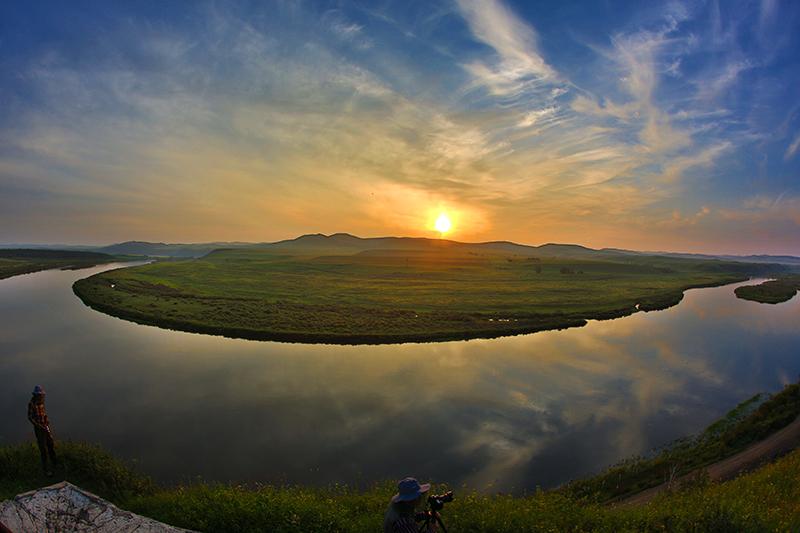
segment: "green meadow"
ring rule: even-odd
[[[486,338],[583,325],[588,320],[623,316],[641,310],[663,309],[679,302],[685,289],[720,285],[744,280],[780,267],[710,260],[698,260],[639,255],[584,253],[578,257],[538,256],[528,253],[511,253],[481,245],[453,249],[443,248],[351,250],[270,247],[215,251],[200,259],[157,263],[101,273],[75,283],[74,291],[86,304],[100,311],[136,322],[182,330],[256,339],[335,343],[378,343]]]

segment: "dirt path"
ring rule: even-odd
[[[708,474],[709,478],[714,481],[723,481],[735,477],[739,474],[756,468],[762,464],[787,453],[800,445],[800,416],[792,422],[792,423],[765,439],[754,444],[742,451],[730,457],[689,473],[672,482],[672,486],[680,486],[682,482],[688,481],[695,478],[705,470]],[[663,484],[650,488],[619,501],[614,505],[638,505],[647,503],[660,493],[669,490],[670,486],[667,482]]]

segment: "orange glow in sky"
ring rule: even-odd
[[[741,2],[722,10],[715,2],[631,2],[624,18],[616,6],[584,1],[591,9],[560,9],[558,3],[517,0],[434,0],[430,2],[380,2],[380,9],[349,0],[302,2],[215,0],[211,10],[205,2],[185,2],[181,9],[153,10],[140,1],[121,8],[99,2],[74,13],[55,1],[45,10],[19,2],[0,2],[0,66],[0,95],[14,104],[0,107],[0,243],[106,245],[130,240],[175,243],[275,242],[310,233],[439,238],[463,242],[512,241],[525,244],[568,243],[592,247],[722,254],[800,254],[800,107],[797,102],[800,2]],[[89,37],[102,27],[109,46],[97,47]],[[571,28],[586,26],[591,32],[578,36]]]

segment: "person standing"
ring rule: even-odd
[[[43,469],[48,477],[53,475],[52,468],[57,465],[58,461],[55,451],[54,439],[51,432],[45,406],[45,391],[41,386],[36,385],[33,391],[31,400],[28,404],[28,420],[33,424],[37,442],[39,448],[41,459]],[[50,464],[48,467],[48,458],[49,457]]]

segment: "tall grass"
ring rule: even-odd
[[[38,488],[65,479],[85,489],[98,494],[114,502],[122,502],[129,498],[154,493],[157,487],[149,478],[136,472],[133,466],[122,462],[97,445],[67,441],[57,442],[57,452],[60,463],[56,469],[56,477],[45,477],[41,467],[38,449],[36,443],[25,443],[17,445],[0,446],[0,499],[6,499],[20,493]]]
[[[541,491],[521,496],[480,494],[474,491],[456,489],[456,499],[445,507],[441,515],[451,532],[519,532],[714,531],[735,532],[800,531],[800,454],[799,450],[755,472],[724,483],[701,482],[680,492],[662,495],[646,506],[622,508],[584,502],[557,491]],[[149,480],[97,447],[78,443],[63,443],[60,448],[66,467],[66,478],[75,484],[109,499],[123,508],[173,525],[204,531],[258,531],[319,533],[380,531],[383,513],[394,488],[392,483],[378,484],[366,491],[355,491],[345,487],[320,488],[199,484],[175,487],[157,487]],[[31,444],[0,447],[0,499],[58,481],[40,475],[36,448]]]

